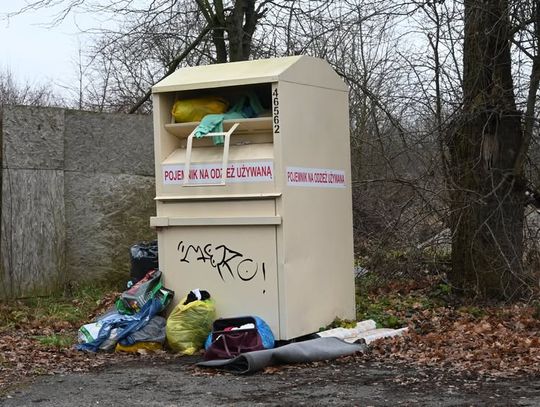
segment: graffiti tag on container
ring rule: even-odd
[[[252,280],[257,274],[259,270],[259,263],[237,251],[231,249],[224,245],[216,246],[210,243],[205,245],[190,245],[180,240],[177,249],[180,254],[180,262],[190,263],[192,261],[201,262],[207,264],[218,272],[221,279],[225,282],[224,274],[229,276],[234,279],[237,277],[241,280],[246,282]],[[261,262],[261,269],[264,280],[266,276],[265,263]]]

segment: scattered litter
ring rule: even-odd
[[[101,320],[102,324],[96,338],[88,342],[83,342],[76,346],[77,350],[96,352],[100,350],[105,351],[112,351],[118,342],[122,343],[123,339],[143,328],[158,313],[162,311],[162,305],[160,301],[156,299],[150,299],[139,312],[133,315],[125,315],[118,313],[114,313],[107,317]]]
[[[408,332],[408,328],[404,328],[396,329],[382,328],[364,332],[361,336],[360,340],[362,340],[368,345],[372,342],[378,339],[385,338],[389,338],[402,335]]]
[[[229,359],[238,356],[239,354],[258,350],[274,348],[275,342],[275,338],[269,326],[262,318],[258,317],[245,316],[243,317],[217,319],[212,326],[212,332],[208,337],[205,344],[205,360],[222,359]]]
[[[369,273],[369,270],[361,266],[355,266],[353,270],[355,279],[356,278],[360,278],[363,277]]]
[[[162,349],[165,342],[165,318],[157,315],[164,312],[172,300],[175,293],[162,286],[161,272],[156,269],[148,272],[139,282],[123,293],[112,308],[92,322],[84,325],[78,331],[79,344],[75,346],[78,350],[95,352],[102,351],[110,352],[114,350],[132,352],[155,350]]]
[[[116,304],[118,311],[123,314],[131,315],[139,311],[149,299],[155,298],[162,302],[163,309],[165,309],[171,301],[175,293],[163,287],[162,280],[162,272],[156,269],[154,270],[150,270],[143,278],[130,288],[122,293]]]
[[[167,319],[162,316],[175,294],[162,285],[162,272],[155,268],[149,270],[143,275],[134,276],[152,265],[157,258],[157,246],[152,243],[148,245],[139,244],[132,247],[130,252],[132,263],[132,286],[120,295],[113,307],[90,323],[83,325],[78,332],[79,343],[75,348],[85,351],[111,351],[139,353],[162,350],[165,344],[173,351],[185,355],[192,355],[205,348],[205,361],[197,365],[204,367],[215,367],[242,374],[254,372],[275,364],[310,362],[333,359],[365,350],[368,344],[377,339],[402,335],[408,329],[378,329],[374,320],[357,321],[355,328],[336,328],[317,333],[315,339],[294,342],[275,348],[275,338],[269,325],[260,317],[248,316],[216,319],[216,307],[213,299],[208,291],[197,289],[190,291],[176,306]],[[354,272],[356,278],[368,274],[369,270],[356,265]]]
[[[130,247],[130,261],[131,265],[130,270],[130,280],[127,284],[127,288],[129,288],[145,277],[150,270],[158,269],[158,247],[156,240],[149,242],[141,242]]]
[[[166,336],[169,347],[174,351],[184,355],[193,355],[203,347],[204,342],[212,328],[212,324],[216,317],[216,308],[213,300],[206,291],[205,300],[202,300],[204,291],[196,289],[192,291],[189,295],[183,298],[171,313],[167,320],[166,329]],[[189,296],[193,300],[188,300]]]
[[[364,343],[368,344],[377,339],[398,336],[402,335],[407,332],[407,328],[396,329],[382,328],[376,328],[376,323],[372,320],[359,321],[354,328],[336,328],[316,333],[320,337],[335,337],[343,340],[349,343]]]

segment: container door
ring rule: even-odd
[[[175,291],[176,302],[180,300],[191,290],[197,288],[207,290],[215,300],[218,317],[229,317],[251,315],[262,317],[271,327],[276,337],[279,338],[279,321],[277,275],[276,225],[203,225],[159,228],[158,233],[160,252],[160,268],[164,273],[165,286]]]

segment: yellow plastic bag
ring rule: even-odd
[[[172,114],[176,122],[180,123],[201,121],[204,116],[208,114],[218,114],[225,113],[228,108],[228,103],[224,98],[208,96],[210,97],[205,97],[189,99],[179,100],[174,103],[172,110]]]
[[[132,345],[121,345],[119,342],[116,346],[115,351],[118,352],[125,352],[136,353],[140,351],[145,351],[152,352],[164,349],[163,348],[162,344],[158,342],[137,342]]]
[[[216,317],[215,305],[212,299],[204,300],[195,300],[183,306],[188,297],[184,297],[175,308],[167,319],[166,328],[166,336],[168,345],[173,351],[181,353],[183,355],[192,355],[202,348],[205,341],[212,328],[212,324]]]

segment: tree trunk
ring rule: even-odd
[[[510,36],[507,0],[465,0],[464,78],[463,89],[464,96],[462,116],[456,132],[448,141],[451,159],[450,181],[451,195],[451,219],[453,232],[452,249],[452,270],[449,276],[454,285],[467,295],[488,298],[513,298],[519,295],[523,286],[522,256],[523,249],[524,187],[520,177],[521,169],[514,168],[522,142],[521,115],[516,109],[511,67]]]
[[[256,0],[236,0],[234,6],[232,13],[227,18],[227,31],[229,43],[229,57],[231,62],[237,61],[248,60],[251,53],[251,45],[253,35],[256,29],[257,23],[260,17],[255,8]]]
[[[225,30],[221,28],[214,28],[212,31],[212,40],[215,46],[216,50],[216,63],[224,63],[228,62],[227,50],[225,42],[225,38],[224,36]]]
[[[221,63],[248,60],[251,53],[252,38],[257,26],[259,19],[264,16],[265,10],[260,10],[256,8],[256,0],[235,0],[231,10],[224,8],[222,0],[213,0],[213,8],[208,1],[200,0],[196,0],[199,9],[205,18],[212,31],[212,40],[216,49],[216,62]]]

